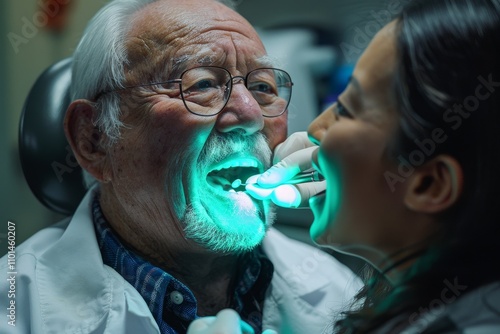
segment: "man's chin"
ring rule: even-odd
[[[199,192],[188,209],[184,218],[186,236],[208,249],[219,252],[238,252],[251,250],[260,244],[267,230],[268,212],[267,206],[261,201],[252,198],[244,192],[226,192],[210,187]]]
[[[223,219],[222,215],[228,215],[226,217],[235,219],[242,218],[246,218],[252,221],[257,219],[264,223],[265,221],[265,215],[266,209],[263,201],[255,199],[244,191],[226,191],[219,188],[208,187],[206,196],[200,199],[208,212],[219,217],[219,219]]]

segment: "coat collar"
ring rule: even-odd
[[[91,333],[104,331],[111,321],[125,311],[130,313],[129,318],[142,318],[142,323],[147,324],[158,332],[157,326],[152,317],[147,306],[138,293],[113,270],[103,264],[96,238],[91,213],[91,202],[99,188],[95,186],[88,191],[60,238],[54,242],[52,246],[45,251],[38,260],[36,270],[38,292],[40,297],[41,315],[44,321],[44,325],[59,332]],[[128,290],[127,300],[123,297]]]

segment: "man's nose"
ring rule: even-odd
[[[225,107],[218,116],[216,123],[217,130],[221,132],[230,132],[238,129],[243,131],[247,134],[252,134],[263,129],[264,125],[264,118],[262,114],[262,111],[258,103],[245,85],[243,77],[232,77],[233,83],[231,94]]]

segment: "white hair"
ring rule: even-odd
[[[145,6],[158,0],[116,0],[109,3],[98,12],[89,23],[73,55],[71,94],[72,100],[81,99],[94,100],[99,93],[123,87],[124,77],[124,67],[127,63],[127,54],[125,43],[132,16]],[[99,129],[107,135],[112,142],[119,137],[120,127],[123,125],[120,120],[120,113],[119,96],[115,92],[102,95],[95,103],[99,114],[95,122]]]
[[[93,101],[99,93],[123,87],[124,77],[124,66],[128,63],[125,42],[132,16],[147,5],[158,0],[116,0],[109,3],[97,12],[88,24],[80,41],[73,55],[72,66],[71,100],[84,99]],[[105,133],[110,144],[120,137],[120,129],[123,125],[120,119],[120,101],[119,96],[115,91],[104,95],[94,103],[98,114],[95,124],[101,132]],[[88,188],[96,181],[87,171],[83,170],[84,185]]]

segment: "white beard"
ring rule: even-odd
[[[259,245],[264,237],[266,232],[274,221],[275,215],[271,207],[270,201],[257,202],[244,192],[228,192],[219,197],[210,186],[200,188],[191,200],[191,204],[187,208],[181,220],[186,237],[195,241],[202,246],[216,252],[236,253],[252,249]],[[271,160],[271,152],[263,134],[258,133],[251,136],[235,133],[223,135],[214,134],[209,138],[198,161],[198,169],[201,171],[212,162],[220,161],[225,157],[238,152],[244,152],[256,157],[263,163],[265,168],[269,167]]]

